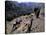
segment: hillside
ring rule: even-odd
[[[24,15],[26,16],[22,16],[14,19],[10,22],[7,22],[6,26],[7,24],[6,28],[8,29],[6,29],[7,33],[15,33],[13,34],[18,33],[29,33],[28,31],[28,29],[29,31],[28,26],[30,26],[32,16],[31,18],[31,15]],[[44,19],[43,14],[42,16],[40,13],[39,18],[36,18],[34,14],[33,19],[32,28],[31,26],[30,30],[31,28],[30,33],[36,32],[44,32]],[[14,30],[13,28],[13,24],[16,24],[16,19],[19,19],[20,20],[21,18],[22,22],[18,25],[14,26],[16,27],[17,26],[18,28]],[[10,31],[15,30],[12,32]],[[26,20],[26,18],[27,18],[27,19]]]
[[[7,34],[14,33],[12,34],[19,33],[30,33],[34,32],[32,33],[39,32],[44,32],[45,28],[44,30],[44,21],[45,15],[44,11],[45,7],[44,8],[44,3],[34,3],[30,2],[26,3],[21,2],[23,3],[19,3],[15,1],[16,2],[10,1],[5,1],[5,23],[6,21],[5,26],[5,33]],[[39,15],[39,17],[36,16]],[[38,15],[38,13],[39,13],[39,14]]]

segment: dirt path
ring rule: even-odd
[[[35,18],[37,17],[33,16],[33,21],[31,29],[31,32],[44,32],[44,18],[41,14],[39,17],[40,18]],[[22,20],[23,20],[21,23],[19,28],[16,28],[18,29],[12,32],[13,33],[15,34],[16,33],[24,33],[28,30],[28,26],[30,23],[30,19],[32,18],[25,19],[25,17],[23,18],[22,16]],[[16,23],[16,19],[15,19],[12,21],[7,23],[7,33],[10,33],[12,29],[14,23]],[[27,26],[26,24],[27,22]],[[19,16],[19,18],[20,18],[20,17]],[[29,22],[28,23],[28,21],[29,21]],[[25,23],[24,24],[24,22],[25,22]],[[25,25],[26,25],[26,26],[25,27]],[[24,30],[24,31],[23,32],[23,30]]]
[[[43,32],[44,30],[44,17],[41,15],[39,15],[39,18],[34,17],[36,16],[33,17],[34,19],[32,26],[32,32]]]

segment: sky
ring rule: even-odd
[[[21,3],[22,2],[44,2],[44,0],[9,0],[12,1],[16,1]]]

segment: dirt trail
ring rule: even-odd
[[[39,18],[36,18],[35,15],[33,16],[33,23],[32,23],[31,31],[30,32],[44,32],[44,17],[42,15],[39,15]],[[31,18],[25,19],[25,17],[24,18],[23,17],[21,19],[24,20],[21,22],[20,27],[16,29],[15,31],[13,31],[12,33],[16,34],[15,33],[25,33],[28,30],[28,26],[30,24],[30,20]],[[12,29],[14,23],[16,23],[16,18],[13,21],[7,23],[7,33],[10,33]],[[24,22],[26,22],[24,23]],[[27,23],[27,25],[26,24]],[[20,18],[20,17],[19,17]],[[26,26],[25,25],[26,25]],[[24,30],[24,31],[23,31]]]
[[[34,19],[32,26],[32,32],[43,32],[44,30],[44,17],[41,15],[39,15],[39,18],[34,17],[36,16],[33,17]]]

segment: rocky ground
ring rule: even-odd
[[[6,31],[7,33],[14,33],[15,34],[15,33],[30,33],[28,32],[28,27],[31,25],[31,20],[32,18],[31,15],[20,16],[20,17],[13,19],[11,22],[6,21]],[[36,18],[36,16],[35,15],[33,16],[33,23],[32,23],[32,27],[30,28],[31,30],[30,31],[32,33],[32,32],[44,32],[44,18],[43,15],[41,15],[40,13],[39,18]],[[20,20],[21,18],[22,22],[20,22],[20,24],[17,25],[15,27],[17,27],[17,29],[13,31],[12,31],[13,30],[13,24],[16,24],[16,19],[19,19]],[[12,32],[11,31],[12,31]]]

